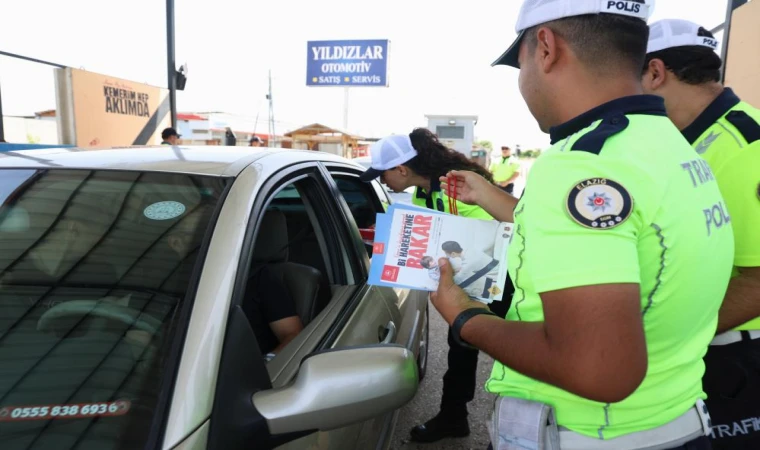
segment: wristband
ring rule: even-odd
[[[478,315],[484,314],[498,317],[498,315],[486,308],[470,308],[460,313],[453,322],[451,328],[453,338],[456,343],[461,346],[474,349],[474,347],[462,340],[460,333],[462,328],[467,321]]]

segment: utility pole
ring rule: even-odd
[[[269,102],[269,124],[268,133],[270,137],[269,147],[276,147],[277,145],[276,141],[275,124],[273,104],[272,87],[271,68],[269,71],[269,86],[268,91],[267,98]]]
[[[171,126],[176,129],[177,123],[176,90],[176,72],[175,49],[175,32],[174,9],[174,0],[166,0],[167,42],[167,63],[168,85],[170,101],[170,108]]]

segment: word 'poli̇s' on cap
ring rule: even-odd
[[[635,17],[647,21],[653,10],[653,0],[642,2],[627,0],[524,0],[519,13],[515,29],[518,34],[517,38],[507,51],[500,56],[491,66],[504,65],[519,68],[518,57],[521,42],[527,29],[556,20],[583,15],[606,13]]]
[[[392,135],[384,138],[376,142],[370,147],[371,163],[370,168],[363,173],[359,178],[363,181],[368,182],[379,177],[384,171],[392,169],[407,162],[416,156],[417,152],[412,145],[409,135]]]
[[[707,36],[699,36],[701,26],[695,23],[686,20],[674,19],[661,20],[650,25],[650,34],[648,43],[647,54],[673,48],[691,46],[702,46],[707,47],[715,51],[718,49],[719,42],[714,38]]]

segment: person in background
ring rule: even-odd
[[[162,141],[161,145],[171,145],[173,146],[178,144],[178,141],[181,136],[177,132],[174,128],[170,127],[162,130]]]
[[[663,98],[642,94],[641,71],[646,58],[652,2],[632,1],[524,0],[516,23],[517,40],[494,64],[519,68],[518,87],[541,130],[550,134],[551,147],[535,161],[521,200],[500,190],[475,173],[462,171],[442,177],[443,190],[470,204],[479,205],[498,220],[515,224],[515,234],[509,246],[509,271],[515,281],[515,298],[506,319],[494,316],[455,285],[450,263],[440,259],[441,282],[430,300],[449,325],[455,338],[490,354],[496,361],[485,389],[497,396],[489,426],[493,448],[551,448],[578,450],[710,449],[710,420],[702,387],[703,357],[715,333],[719,310],[730,279],[734,242],[718,183],[707,175],[703,162],[667,117]],[[689,173],[699,167],[701,178]]]
[[[254,147],[260,147],[264,144],[261,138],[255,135],[253,135],[250,140],[249,142],[249,146]]]
[[[512,156],[511,150],[509,146],[501,146],[501,157],[499,160],[492,163],[489,170],[491,171],[493,175],[494,183],[507,193],[513,194],[514,188],[514,182],[520,177],[520,164],[516,157]]]
[[[424,128],[416,128],[411,134],[389,136],[373,144],[370,149],[371,167],[360,177],[366,183],[379,177],[394,192],[401,192],[410,187],[415,187],[412,202],[417,206],[451,214],[449,198],[442,190],[439,178],[451,170],[473,171],[491,182],[492,176],[484,167],[470,160],[462,154],[443,145],[431,131]],[[464,437],[470,434],[467,405],[474,398],[478,355],[478,350],[457,344],[449,331],[448,369],[443,378],[443,389],[440,411],[435,417],[411,430],[411,440],[415,442],[434,442],[447,437]],[[478,206],[468,205],[457,200],[455,204],[460,216],[484,220],[493,220],[492,216]],[[504,287],[503,301],[493,302],[488,306],[500,316],[505,317],[513,291],[509,277]]]
[[[744,102],[730,89],[722,86],[720,70],[722,63],[716,51],[719,43],[709,31],[695,23],[684,20],[662,20],[651,25],[648,52],[642,78],[644,91],[664,98],[668,116],[709,166],[709,170],[698,166],[685,169],[698,183],[707,178],[715,178],[724,197],[735,239],[734,271],[719,314],[717,333],[705,356],[706,370],[702,383],[707,396],[706,401],[713,421],[712,444],[716,450],[760,449],[760,429],[754,423],[760,415],[760,110]],[[709,215],[715,225],[724,221],[723,215]]]

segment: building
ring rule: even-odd
[[[760,85],[758,81],[760,77],[760,58],[758,58],[758,48],[760,48],[760,29],[757,25],[760,20],[760,1],[733,0],[733,5],[730,29],[725,60],[725,82],[726,86],[733,88],[739,97],[756,107],[760,107]]]
[[[27,144],[44,144],[55,145],[59,144],[58,129],[56,118],[55,110],[49,110],[47,111],[38,112],[33,116],[5,116],[2,118],[4,127],[5,139],[8,143]]]
[[[310,125],[285,133],[285,137],[292,140],[292,148],[313,150],[331,153],[349,158],[360,156],[366,156],[366,147],[363,142],[364,138],[356,135],[320,124],[315,123]]]
[[[262,139],[264,146],[290,147],[290,139],[283,136],[277,136],[273,140],[267,133],[258,133],[256,120],[248,117],[219,112],[201,112],[197,113],[177,113],[177,131],[181,135],[180,143],[184,145],[225,145],[226,139],[226,133],[228,128],[233,132],[236,138],[236,146],[248,146],[251,138],[255,135]]]
[[[478,120],[478,116],[470,115],[425,115],[428,122],[427,128],[438,136],[439,140],[448,147],[456,150],[470,158],[474,142],[474,128]]]

